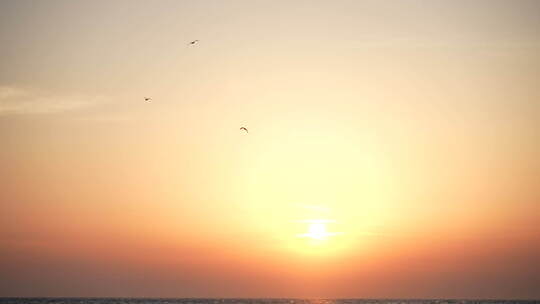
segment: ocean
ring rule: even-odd
[[[0,304],[514,304],[527,304],[540,303],[540,300],[472,300],[450,299],[270,299],[228,298],[224,299],[216,298],[210,298],[206,299],[200,298],[195,299],[189,298],[0,298]]]

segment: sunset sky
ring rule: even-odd
[[[276,1],[272,0],[190,1],[56,1],[0,0],[0,296],[238,297],[503,298],[540,298],[540,1]]]

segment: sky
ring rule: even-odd
[[[0,0],[0,296],[246,297],[495,298],[540,299],[540,76],[540,1],[299,1],[120,1],[57,1]]]

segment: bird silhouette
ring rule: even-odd
[[[189,45],[194,45],[200,41],[198,40],[194,40],[190,42],[189,41]]]
[[[144,97],[144,99],[145,101],[150,102],[152,99],[148,97]]]
[[[248,129],[244,127],[241,127],[240,130],[243,130],[247,133],[249,133]]]

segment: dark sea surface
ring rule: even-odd
[[[432,299],[428,300],[418,299],[247,299],[236,299],[232,298],[222,299],[217,298],[201,299],[180,298],[176,299],[158,298],[64,298],[0,298],[0,304],[510,304],[514,303],[525,304],[540,303],[540,300],[465,300],[443,299]]]

